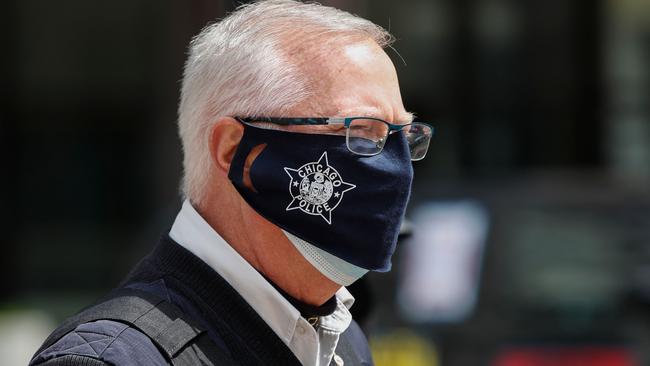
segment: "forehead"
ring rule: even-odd
[[[369,116],[402,123],[410,122],[411,116],[403,107],[396,71],[391,60],[381,47],[367,37],[348,40],[341,40],[310,44],[306,47],[299,48],[300,52],[294,53],[298,66],[308,79],[312,95],[293,112],[301,115],[342,116]]]

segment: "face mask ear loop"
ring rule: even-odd
[[[243,172],[246,160],[251,151],[253,146],[246,137],[247,132],[248,130],[245,125],[244,133],[241,139],[234,156],[231,162],[228,178],[242,187],[244,183],[243,178]]]

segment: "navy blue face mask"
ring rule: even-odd
[[[361,156],[350,152],[346,146],[345,136],[299,133],[259,128],[244,124],[244,133],[231,163],[229,177],[240,194],[253,209],[268,220],[288,232],[329,253],[359,267],[377,271],[388,271],[391,267],[391,259],[410,193],[413,171],[407,142],[401,131],[390,135],[382,152],[374,156]],[[260,145],[265,145],[248,170],[249,176],[245,177],[244,167],[252,149]]]

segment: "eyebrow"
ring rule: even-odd
[[[414,121],[415,117],[414,113],[407,111],[404,112],[406,113],[401,114],[400,117],[405,123],[406,124],[411,123]]]

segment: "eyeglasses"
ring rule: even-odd
[[[265,117],[234,117],[241,122],[249,124],[262,123],[270,123],[284,126],[297,125],[329,125],[342,124],[345,129],[346,143],[348,150],[355,154],[363,156],[373,156],[379,154],[383,149],[389,135],[399,131],[403,132],[407,140],[412,161],[422,160],[426,155],[431,138],[434,132],[434,128],[426,123],[414,122],[407,124],[393,124],[377,118],[361,117],[331,118],[287,118]]]

